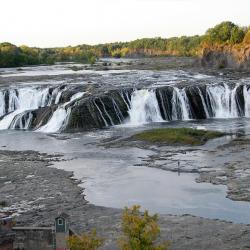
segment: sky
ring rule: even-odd
[[[239,25],[246,26],[250,26],[250,17],[249,13],[250,5],[250,0],[158,0],[2,0],[0,6],[0,42],[10,42],[17,45],[24,45],[42,47],[54,47],[83,44],[94,44],[121,41],[128,41],[140,38],[149,37],[161,37],[165,38],[174,36],[204,34],[207,29],[223,21],[228,20],[232,21]]]

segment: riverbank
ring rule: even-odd
[[[11,210],[14,214],[17,225],[36,226],[49,226],[53,224],[54,218],[59,211],[65,211],[70,214],[71,225],[76,231],[80,233],[96,228],[98,233],[106,239],[104,249],[116,249],[116,240],[120,232],[120,226],[121,210],[117,209],[100,207],[88,203],[83,197],[84,190],[78,186],[79,181],[72,179],[72,173],[57,169],[50,166],[54,161],[60,160],[60,155],[50,155],[42,154],[32,151],[10,151],[2,150],[0,153],[0,201],[6,200],[6,210]],[[250,225],[234,224],[223,221],[206,219],[189,215],[178,216],[172,215],[160,215],[159,220],[161,231],[161,238],[171,240],[171,249],[213,249],[217,250],[240,249],[247,249],[250,245],[249,235],[250,231]]]

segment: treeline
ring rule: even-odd
[[[9,43],[0,43],[0,67],[15,67],[27,65],[50,64],[57,62],[67,62],[65,61],[88,63],[94,63],[98,57],[127,57],[150,56],[199,56],[203,47],[218,45],[233,45],[245,46],[245,44],[250,44],[250,27],[241,27],[231,22],[223,22],[208,30],[203,36],[193,36],[189,37],[185,36],[165,39],[161,38],[146,38],[128,42],[111,43],[107,44],[101,44],[93,46],[86,45],[72,46],[61,48],[48,48],[44,49],[38,48],[33,48],[25,46],[18,47]]]
[[[146,56],[199,56],[203,48],[209,46],[213,47],[219,45],[233,45],[245,46],[246,44],[250,44],[250,27],[241,27],[231,22],[223,22],[208,30],[204,35],[200,36],[194,36],[186,37],[188,36],[177,37],[166,39],[161,38],[141,39],[126,43],[116,43],[93,46],[100,56],[121,57]]]
[[[57,48],[48,48],[44,49],[38,48],[34,48],[26,46],[22,46],[18,47],[12,44],[8,43],[0,43],[0,67],[14,67],[32,65],[49,64],[53,64],[56,62],[72,61],[79,62],[94,63],[96,59],[96,55],[87,48],[89,47],[83,47],[79,46],[75,47]]]

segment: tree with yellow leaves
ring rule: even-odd
[[[95,250],[102,245],[104,241],[102,238],[98,237],[95,230],[90,233],[79,236],[73,235],[75,236],[70,236],[67,241],[68,245],[68,246],[70,249],[71,250]]]
[[[130,208],[125,208],[122,217],[122,226],[123,236],[118,240],[118,244],[121,250],[167,250],[169,246],[169,242],[167,241],[161,244],[157,244],[156,241],[160,233],[160,229],[157,223],[158,219],[156,214],[152,216],[150,216],[147,210],[143,213],[140,212],[140,206],[134,206]]]

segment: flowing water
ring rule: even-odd
[[[143,89],[141,90],[135,90],[132,95],[131,98],[131,102],[130,107],[128,112],[129,114],[129,119],[128,124],[136,126],[140,125],[153,122],[161,122],[165,121],[163,120],[160,112],[158,103],[156,97],[156,92],[152,90]]]
[[[70,101],[67,102],[59,106],[53,114],[47,124],[39,128],[37,131],[42,132],[50,133],[54,133],[59,131],[65,127],[66,125],[67,120],[71,112],[71,107],[67,108],[67,106],[76,100],[80,98],[84,95],[84,92],[79,92],[70,97]],[[58,99],[61,97],[56,97],[55,103],[58,103]],[[61,95],[60,91],[58,95]]]
[[[38,81],[12,84],[0,88],[0,147],[12,150],[36,150],[48,153],[62,153],[67,161],[56,163],[55,167],[74,171],[76,177],[83,181],[84,192],[87,200],[94,204],[122,208],[127,205],[138,204],[155,212],[179,214],[188,213],[204,217],[224,219],[236,222],[250,223],[250,204],[246,202],[235,202],[226,198],[226,186],[206,184],[199,184],[195,182],[196,174],[180,174],[139,166],[134,166],[142,163],[141,158],[153,154],[153,151],[134,148],[106,148],[99,145],[101,140],[109,140],[120,137],[127,137],[139,131],[154,127],[204,127],[208,129],[249,134],[250,128],[250,80],[244,79],[237,81],[187,73],[183,71],[121,71],[117,70],[113,72],[84,72],[84,78],[75,78],[67,83],[67,78],[62,82],[57,80],[44,83]],[[83,124],[88,131],[75,133],[64,133],[68,126],[76,123]],[[25,75],[39,75],[40,69],[25,70]],[[2,75],[6,77],[20,73],[8,70]],[[43,116],[37,121],[40,113],[44,110],[50,112],[48,117]],[[72,122],[73,117],[81,118],[80,122]],[[60,68],[62,74],[69,74]],[[43,69],[43,75],[49,69]],[[205,155],[200,155],[200,161]],[[96,123],[90,122],[95,118]]]

